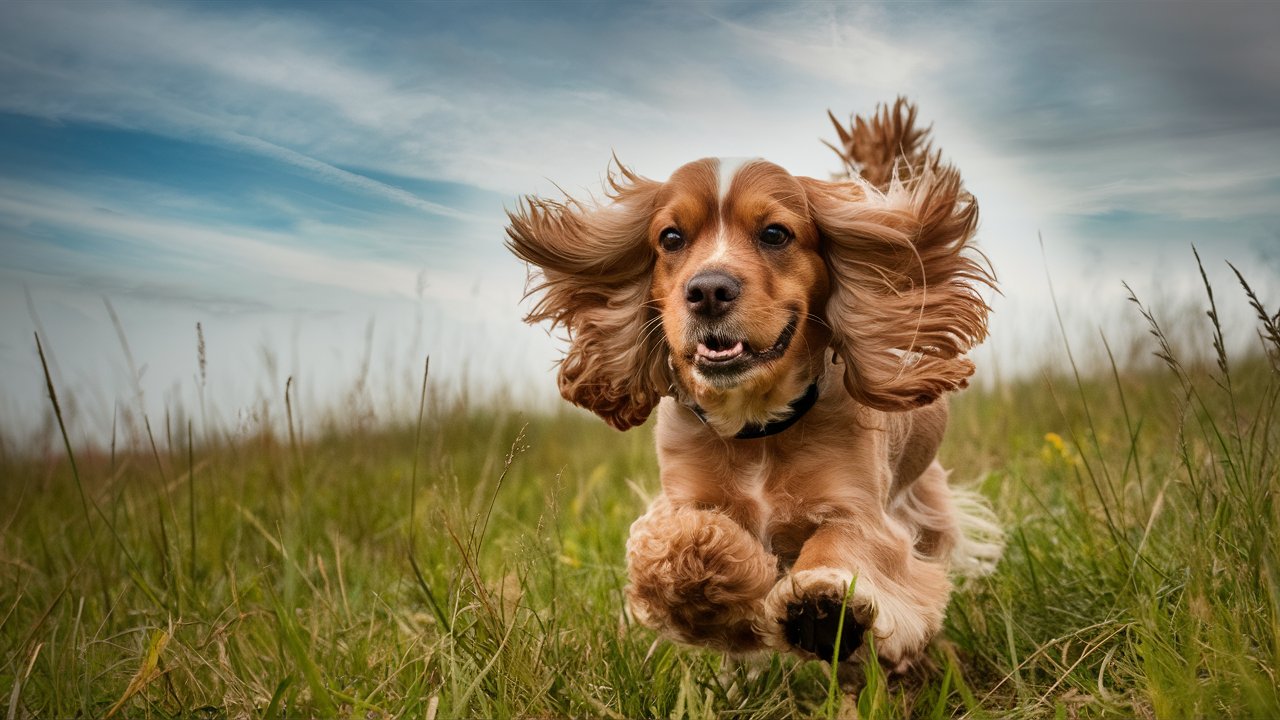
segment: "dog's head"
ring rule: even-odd
[[[975,288],[991,278],[966,250],[978,213],[954,170],[933,160],[880,189],[865,181],[830,182],[795,176],[764,160],[701,159],[680,167],[665,183],[645,179],[624,168],[611,175],[607,202],[590,204],[529,198],[510,216],[509,247],[536,269],[528,292],[539,299],[526,319],[565,327],[570,345],[559,371],[562,396],[597,413],[619,430],[642,424],[662,395],[673,395],[700,406],[709,422],[723,435],[778,417],[823,370],[833,350],[849,394],[859,402],[882,410],[902,410],[930,403],[944,393],[964,386],[973,366],[962,355],[985,336],[987,307]]]
[[[661,319],[665,348],[677,388],[704,409],[706,417],[723,433],[733,434],[746,423],[765,422],[799,396],[820,370],[832,336],[823,312],[830,293],[822,245],[802,182],[774,164],[759,160],[703,159],[680,167],[657,193],[648,231],[654,258],[650,295]]]

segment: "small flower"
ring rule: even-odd
[[[1059,461],[1069,464],[1075,464],[1076,460],[1073,454],[1060,435],[1054,432],[1049,432],[1044,435],[1045,446],[1041,450],[1041,457],[1047,463]]]

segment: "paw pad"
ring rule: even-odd
[[[835,655],[837,634],[840,630],[838,661],[844,661],[861,646],[865,626],[857,620],[851,608],[843,606],[840,600],[832,597],[805,597],[788,604],[786,610],[786,619],[778,621],[783,624],[786,639],[792,646],[816,654],[820,659],[829,660]],[[842,613],[844,618],[843,629],[839,627]]]

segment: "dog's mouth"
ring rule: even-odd
[[[702,373],[720,375],[734,375],[781,357],[787,350],[796,332],[798,317],[794,314],[771,346],[760,350],[754,349],[746,338],[730,337],[718,334],[708,334],[698,342],[693,357],[693,363]]]

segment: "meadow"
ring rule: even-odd
[[[1242,282],[1198,298],[1205,346],[1166,334],[1158,308],[1133,304],[1150,333],[1088,350],[1112,360],[1086,367],[1064,352],[1061,365],[957,396],[942,458],[958,484],[972,485],[990,498],[1008,533],[1006,554],[995,575],[966,582],[953,596],[944,637],[931,650],[932,669],[888,680],[875,666],[834,676],[825,664],[769,655],[742,661],[657,640],[622,613],[623,548],[629,524],[659,487],[650,426],[620,434],[580,411],[524,413],[448,391],[429,379],[413,391],[414,417],[403,422],[361,423],[338,411],[301,423],[286,389],[261,404],[287,430],[247,435],[211,432],[186,419],[136,418],[136,441],[82,448],[59,434],[48,452],[6,443],[0,453],[0,709],[8,718],[447,717],[773,718],[784,717],[1278,717],[1280,652],[1280,420],[1280,330],[1277,318]],[[1258,326],[1247,349],[1229,351],[1217,316],[1223,303],[1248,304]],[[50,381],[51,410],[67,404]]]

